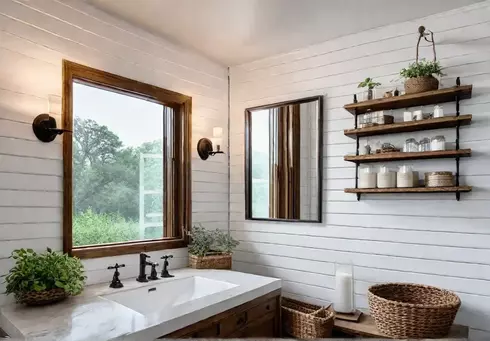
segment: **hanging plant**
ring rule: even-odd
[[[439,81],[433,75],[440,76],[444,75],[442,72],[442,68],[436,58],[436,50],[434,36],[432,31],[425,32],[425,26],[419,26],[419,36],[416,48],[416,61],[408,66],[408,68],[403,68],[400,72],[401,76],[406,79],[405,84],[405,90],[406,94],[410,94],[424,92],[438,89],[439,85]],[[433,61],[427,61],[424,59],[419,60],[419,50],[420,42],[422,38],[426,41],[432,43],[433,53],[434,57]]]

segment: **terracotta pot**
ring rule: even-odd
[[[439,86],[439,81],[432,76],[424,76],[422,77],[410,78],[406,80],[404,85],[406,94],[411,94],[437,90]]]

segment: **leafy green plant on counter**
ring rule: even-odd
[[[21,294],[34,291],[38,292],[58,288],[64,289],[70,295],[79,295],[83,290],[85,282],[84,268],[80,260],[75,257],[71,257],[67,254],[55,252],[48,248],[46,253],[37,253],[30,249],[22,249],[14,250],[11,257],[16,261],[14,266],[6,276],[5,281],[7,283],[6,290],[7,294],[14,294],[17,300]]]
[[[427,61],[423,59],[418,62],[411,63],[407,68],[403,68],[400,72],[400,76],[407,79],[411,78],[432,76],[436,75],[440,76],[444,76],[442,71],[443,69],[438,61]]]
[[[374,80],[373,79],[368,77],[363,82],[359,83],[358,88],[364,88],[366,87],[371,90],[372,89],[373,89],[376,87],[381,85],[382,84],[378,82],[374,82]]]
[[[189,233],[191,239],[188,248],[189,253],[198,256],[204,256],[208,254],[224,253],[229,254],[239,245],[239,242],[233,238],[227,233],[218,229],[214,230],[208,230],[201,226],[194,226]]]

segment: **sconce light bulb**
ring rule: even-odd
[[[223,130],[222,127],[214,127],[213,130],[213,137],[216,138],[222,138],[223,134]]]

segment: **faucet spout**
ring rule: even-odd
[[[140,258],[139,267],[139,274],[136,280],[139,282],[148,282],[148,280],[146,274],[146,266],[148,265],[152,265],[152,263],[146,260],[148,259],[146,258],[150,258],[150,256],[143,253],[140,253],[139,258]]]

